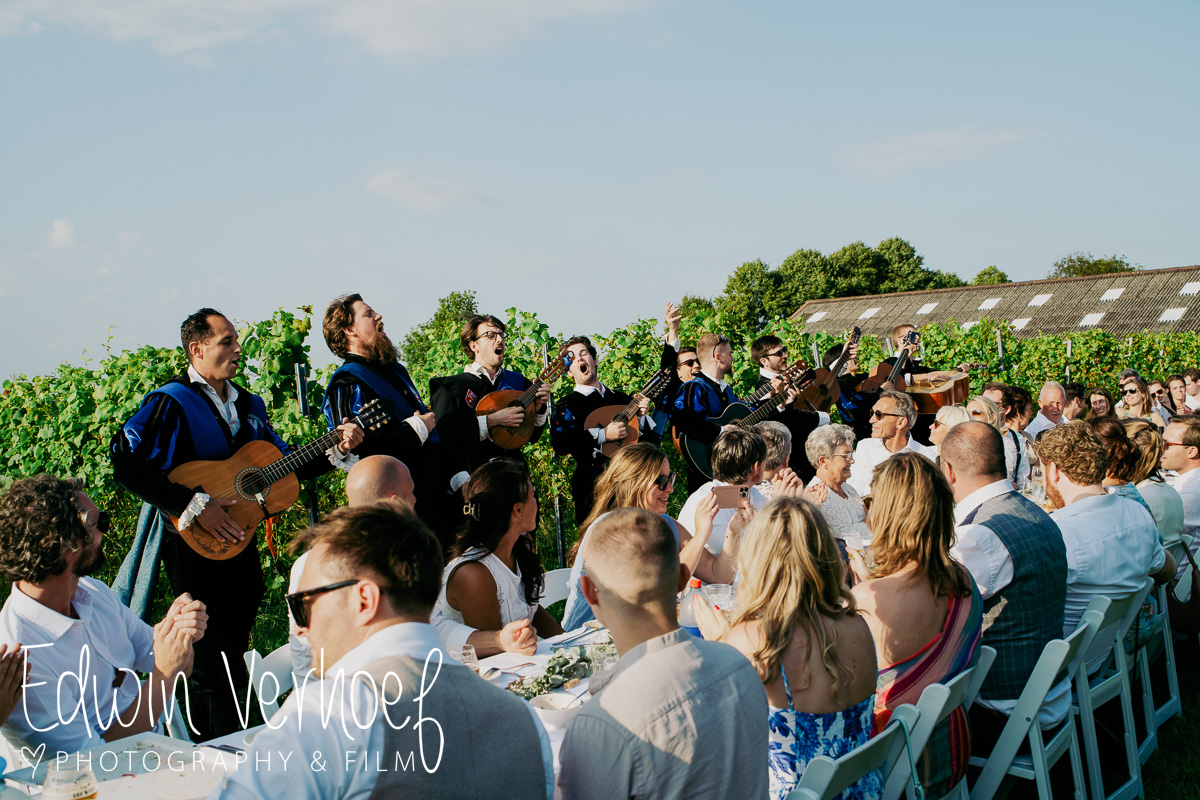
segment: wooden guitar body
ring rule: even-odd
[[[524,410],[524,419],[520,427],[512,428],[500,426],[489,426],[489,432],[493,443],[504,449],[518,449],[528,443],[534,431],[535,421],[534,403],[530,403]],[[476,403],[475,411],[477,416],[484,416],[511,407],[519,407],[522,390],[499,390],[487,394]]]
[[[923,376],[914,376],[914,382],[906,390],[913,400],[917,411],[922,414],[935,414],[943,406],[966,403],[970,393],[970,376],[964,373],[951,379],[931,382],[919,380]]]
[[[238,502],[223,509],[248,534],[244,540],[231,544],[208,532],[196,520],[184,530],[179,530],[179,518],[172,516],[171,521],[187,544],[203,556],[215,560],[231,559],[255,541],[254,530],[267,516],[274,516],[291,506],[299,497],[299,482],[294,474],[288,474],[271,482],[262,478],[262,468],[282,458],[282,452],[269,442],[260,440],[247,443],[228,459],[220,461],[196,461],[181,465],[170,472],[168,478],[173,482],[202,491],[210,496],[210,502],[231,498]],[[265,514],[256,496],[260,491],[266,506]]]
[[[888,381],[892,366],[884,362],[881,362],[868,373],[868,377],[860,384],[859,391],[864,393],[878,391],[883,383]],[[902,374],[896,380],[895,391],[905,392],[906,385]]]
[[[800,392],[796,401],[796,407],[807,408],[818,411],[827,412],[830,408],[840,397],[841,392],[839,383],[829,370],[823,368],[815,369],[811,382]]]
[[[620,448],[638,441],[640,434],[640,420],[635,418],[627,422],[627,435],[621,440],[606,440],[600,448],[605,456],[612,457]],[[590,413],[586,419],[584,425],[585,429],[590,430],[598,427],[602,428],[608,425],[617,415],[626,410],[626,405],[613,405],[599,408]]]
[[[681,453],[689,464],[707,478],[712,479],[713,475],[710,456],[712,445],[701,442],[682,434],[677,437],[676,441]],[[718,415],[707,420],[719,426],[736,423],[753,413],[753,409],[742,403],[736,402],[731,404]]]

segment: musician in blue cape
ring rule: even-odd
[[[432,378],[430,382],[431,403],[442,441],[456,452],[471,473],[482,464],[497,457],[515,455],[520,451],[502,448],[493,441],[492,428],[519,428],[524,420],[524,410],[514,407],[504,408],[487,415],[476,415],[476,405],[493,391],[510,390],[523,391],[533,386],[529,379],[517,372],[503,368],[507,339],[506,324],[494,316],[476,314],[465,322],[459,339],[462,350],[471,361],[460,374]],[[550,397],[550,385],[544,384],[538,388],[534,402],[535,425],[529,442],[537,442],[548,422],[547,408]]]
[[[402,461],[412,475],[418,515],[436,532],[444,547],[449,548],[461,519],[462,497],[457,493],[469,478],[466,461],[452,448],[445,446],[441,436],[443,428],[424,402],[405,366],[399,362],[395,346],[384,330],[383,318],[356,293],[334,299],[324,312],[323,333],[330,351],[345,361],[329,380],[323,407],[327,424],[332,428],[337,420],[355,416],[364,405],[377,397],[391,416],[390,420],[372,433],[355,452],[362,457],[379,454],[392,456]]]
[[[829,413],[815,409],[797,408],[798,402],[779,414],[778,420],[787,426],[792,436],[792,446],[788,465],[806,485],[815,475],[815,467],[809,463],[804,445],[809,435],[817,428],[830,423]],[[757,391],[767,391],[788,366],[788,348],[778,336],[764,335],[751,342],[751,359],[759,368],[760,375],[755,387]]]
[[[211,560],[191,548],[177,532],[167,515],[177,517],[183,530],[195,524],[212,536],[234,544],[255,533],[242,530],[225,511],[235,500],[209,496],[198,488],[173,483],[167,476],[174,468],[195,460],[216,461],[227,459],[250,441],[266,440],[286,454],[293,450],[269,425],[264,400],[232,382],[239,369],[241,349],[233,323],[213,308],[202,308],[181,324],[181,341],[190,365],[187,372],[146,395],[139,410],[118,430],[109,444],[115,482],[145,502],[134,544],[113,587],[143,619],[149,613],[160,557],[175,594],[189,593],[208,607],[209,621],[206,637],[196,643],[194,667],[189,685],[192,720],[202,739],[239,730],[238,704],[244,702],[247,677],[243,660],[264,587],[259,552],[254,542],[228,560]],[[315,477],[345,461],[345,455],[363,439],[358,425],[342,424],[342,440],[324,456],[311,460],[295,471],[299,480]],[[222,654],[226,657],[234,684],[232,693]]]
[[[634,401],[631,395],[607,386],[599,380],[596,350],[587,336],[576,336],[566,342],[565,348],[572,358],[569,373],[576,385],[554,408],[551,439],[556,455],[570,455],[576,463],[571,481],[576,523],[581,525],[591,511],[594,503],[594,484],[610,460],[602,451],[603,444],[627,438],[628,424],[612,420],[607,425],[588,428],[584,424],[593,412],[606,407],[626,407]],[[660,397],[659,406],[664,398],[673,398],[681,385],[676,370],[676,349],[679,345],[678,337],[679,311],[671,304],[667,304],[668,334],[658,369],[666,371],[668,378]],[[637,406],[638,440],[658,444],[662,432],[649,413],[651,401],[643,396]]]

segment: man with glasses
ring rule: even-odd
[[[1025,432],[1035,440],[1039,433],[1063,423],[1063,410],[1066,400],[1065,390],[1059,382],[1049,381],[1043,385],[1038,397],[1039,412],[1031,423],[1026,427]]]
[[[292,550],[309,549],[298,590],[286,598],[300,631],[311,642],[316,680],[296,688],[248,749],[244,768],[229,772],[210,797],[232,799],[369,797],[551,797],[553,793],[553,758],[549,740],[530,705],[444,655],[444,644],[428,621],[442,586],[443,558],[439,542],[413,511],[394,501],[337,510],[296,539]]]
[[[887,390],[881,392],[871,411],[872,438],[860,440],[856,446],[849,484],[862,496],[870,495],[870,483],[876,466],[898,452],[911,451],[929,457],[925,447],[909,435],[917,415],[911,396],[904,393]]]
[[[7,719],[6,735],[39,750],[45,746],[44,761],[156,728],[163,714],[163,695],[170,697],[177,679],[192,672],[194,642],[204,637],[207,617],[204,604],[183,593],[172,603],[162,621],[154,628],[134,615],[107,585],[91,577],[104,563],[103,538],[108,529],[108,515],[98,510],[82,489],[81,481],[41,475],[15,480],[0,499],[0,573],[14,582],[0,615],[0,642],[12,652],[23,646],[30,670],[22,701]],[[11,754],[10,769],[24,766],[21,753]],[[139,682],[134,673],[148,673],[148,679]]]
[[[482,398],[495,391],[508,390],[524,391],[532,385],[529,379],[517,372],[503,368],[507,339],[506,324],[495,316],[475,314],[464,323],[459,339],[462,350],[471,361],[460,374],[433,378],[430,382],[431,404],[442,440],[455,450],[470,473],[488,460],[512,453],[492,442],[490,427],[519,428],[524,420],[524,409],[512,407],[505,408],[488,415],[476,416],[475,407]],[[547,408],[551,394],[550,385],[544,383],[537,391],[535,403],[535,426],[530,442],[535,442],[540,438],[548,420]]]
[[[796,446],[792,448],[788,465],[805,484],[815,476],[815,467],[808,462],[803,445],[814,429],[830,423],[829,414],[821,411],[797,408],[794,404],[785,410],[781,410],[778,420],[787,427]],[[789,350],[778,336],[766,335],[754,340],[751,345],[751,359],[759,368],[760,375],[755,390],[762,390],[772,386],[789,363]]]
[[[1200,370],[1194,367],[1190,367],[1182,371],[1182,376],[1185,386],[1185,399],[1186,405],[1194,411],[1200,410]]]
[[[1173,484],[1183,501],[1184,509],[1184,522],[1181,537],[1195,555],[1197,539],[1200,535],[1200,416],[1175,416],[1166,427],[1161,464],[1164,469],[1173,471],[1178,475]],[[1187,563],[1187,559],[1180,559],[1180,567]],[[1193,586],[1197,583],[1194,577]]]

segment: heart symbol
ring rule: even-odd
[[[44,742],[35,749],[32,749],[27,746],[22,746],[21,751],[21,755],[27,762],[32,764],[35,770],[39,765],[45,751],[46,743]]]

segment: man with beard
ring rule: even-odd
[[[241,530],[224,509],[235,503],[171,481],[167,475],[176,467],[195,460],[225,460],[251,441],[266,440],[286,454],[293,449],[269,426],[264,401],[235,383],[241,352],[235,327],[217,310],[203,307],[181,324],[181,343],[190,363],[187,372],[146,395],[141,407],[112,438],[110,449],[116,483],[145,501],[137,535],[117,583],[136,572],[137,590],[144,592],[138,607],[149,608],[148,594],[156,579],[159,554],[174,591],[204,602],[214,623],[197,649],[191,686],[195,725],[203,739],[240,730],[237,698],[244,696],[248,678],[243,661],[264,587],[259,551],[253,544],[225,561],[206,558],[191,548],[176,531],[167,515],[179,518],[181,530],[195,523],[224,542],[238,542],[255,533]],[[354,424],[341,424],[342,442],[329,450],[326,457],[313,460],[294,471],[300,481],[325,473],[345,461],[345,455],[362,441],[362,431]]]
[[[345,361],[331,378],[325,395],[324,412],[331,430],[337,420],[354,417],[366,403],[378,397],[391,415],[391,421],[373,432],[355,452],[358,456],[389,455],[400,460],[411,471],[418,515],[437,533],[445,548],[453,542],[454,526],[461,518],[461,499],[455,494],[469,479],[465,460],[443,442],[435,416],[424,403],[406,368],[398,360],[395,346],[384,331],[383,318],[356,293],[334,299],[324,312],[323,333],[331,352]]]
[[[108,528],[108,515],[99,511],[81,489],[81,481],[44,475],[16,480],[0,499],[0,573],[14,582],[0,615],[0,643],[24,647],[30,670],[22,700],[6,721],[6,734],[34,748],[46,747],[45,760],[153,729],[158,724],[177,679],[192,672],[193,644],[204,635],[207,617],[204,604],[183,593],[173,603],[162,621],[153,628],[135,616],[106,585],[89,577],[104,563],[103,536]],[[136,672],[149,673],[146,681],[138,681]],[[23,766],[17,758],[9,766]]]
[[[490,427],[519,428],[524,420],[524,409],[512,407],[502,409],[487,415],[476,415],[475,408],[479,401],[494,391],[509,390],[523,391],[533,385],[524,375],[503,368],[507,337],[505,323],[495,316],[475,314],[465,322],[459,338],[461,349],[471,361],[460,374],[433,378],[430,382],[432,407],[438,423],[442,440],[454,449],[471,473],[482,464],[496,457],[517,454],[492,442]],[[551,392],[549,384],[543,384],[535,394],[535,427],[529,442],[537,442],[547,423],[547,408]]]

